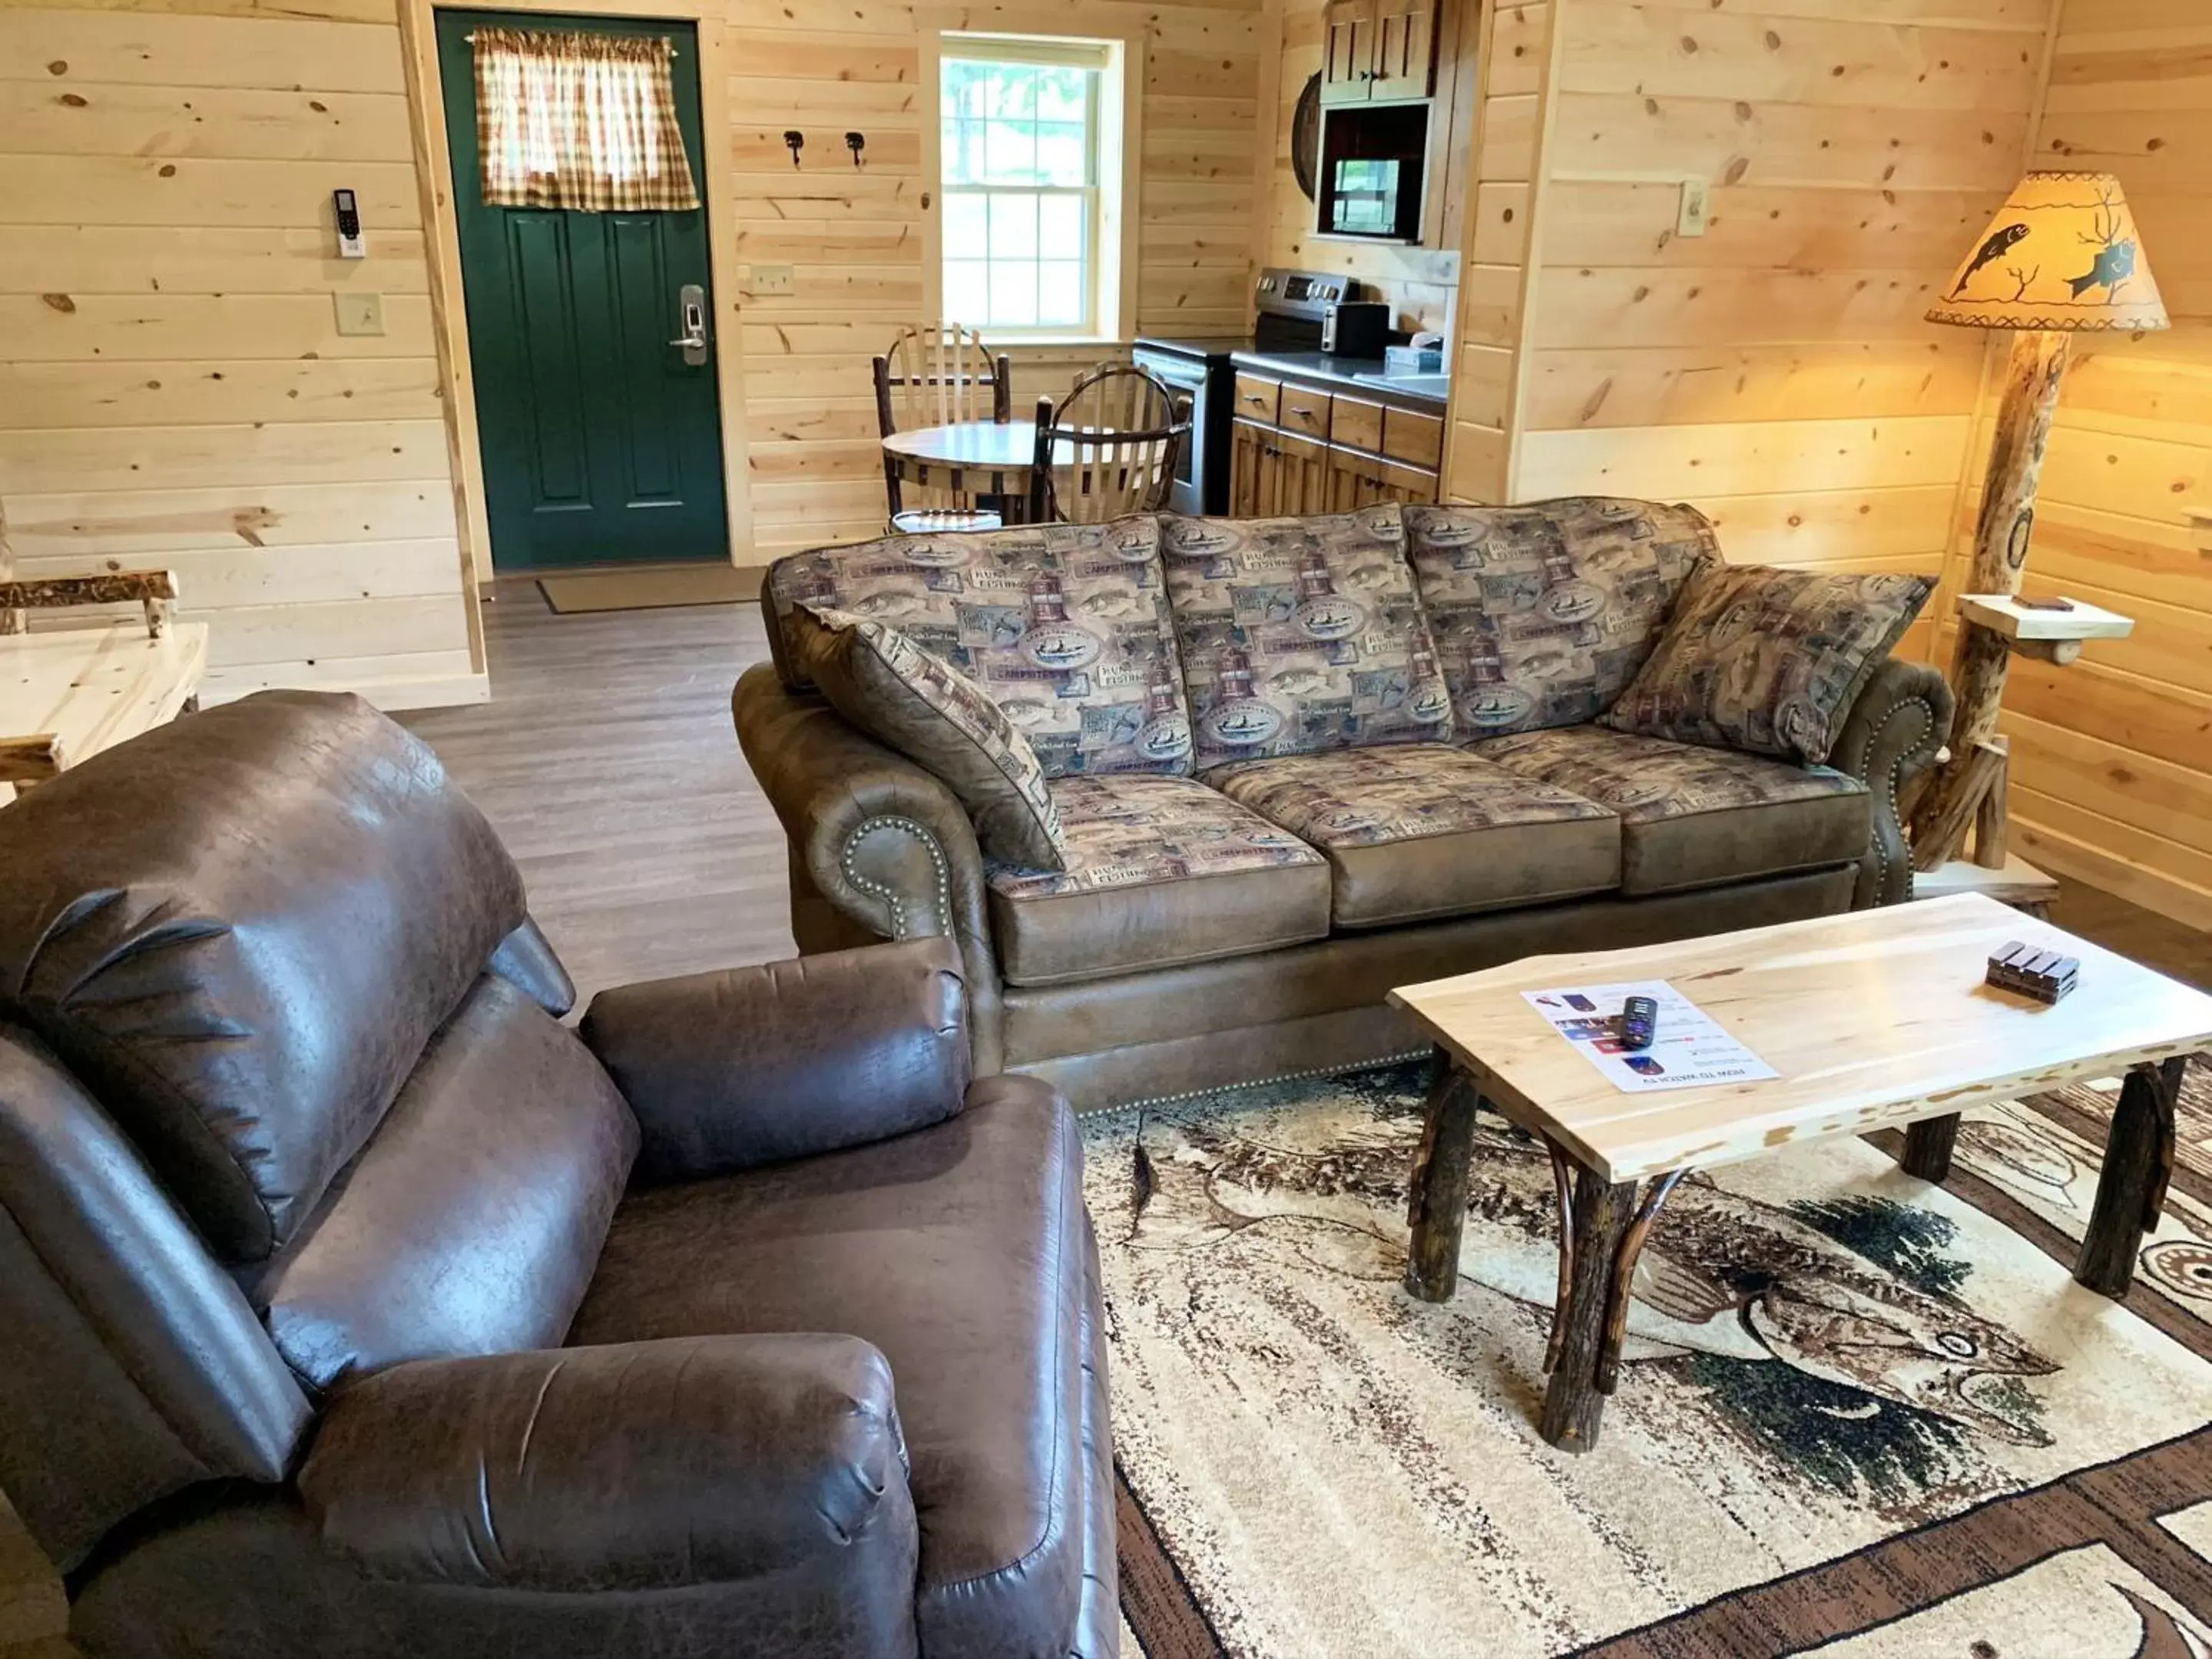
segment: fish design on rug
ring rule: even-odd
[[[1948,297],[1957,298],[1978,272],[2000,257],[2030,234],[2027,224],[2015,222],[2000,228],[1990,234],[1963,270]]]
[[[1779,1365],[1846,1391],[1871,1412],[1883,1401],[1934,1414],[1957,1426],[2015,1446],[2051,1444],[2024,1379],[2055,1373],[2058,1366],[1948,1293],[1966,1267],[1929,1253],[1930,1231],[1948,1239],[1948,1220],[1884,1200],[1846,1199],[1784,1208],[1690,1176],[1676,1189],[1652,1233],[1638,1271],[1626,1356],[1632,1362],[1696,1354]],[[1146,1206],[1130,1223],[1136,1249],[1200,1249],[1260,1228],[1316,1268],[1395,1285],[1406,1263],[1405,1185],[1419,1121],[1408,1116],[1352,1127],[1324,1149],[1305,1150],[1197,1125],[1181,1126],[1174,1145],[1138,1146]],[[1557,1208],[1548,1156],[1527,1138],[1485,1117],[1475,1133],[1462,1276],[1550,1315],[1556,1284]],[[1911,1217],[1923,1235],[1893,1242],[1898,1271],[1838,1240],[1874,1241],[1900,1226]]]
[[[2047,1131],[2020,1115],[2017,1109],[2000,1106],[1992,1117],[1974,1119],[1963,1123],[1961,1133],[1969,1148],[1989,1165],[1991,1173],[2004,1184],[2040,1198],[2059,1208],[2078,1212],[2081,1208],[2071,1194],[2071,1187],[2082,1176],[2084,1165]]]

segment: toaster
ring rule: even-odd
[[[1392,308],[1386,301],[1346,301],[1333,304],[1322,316],[1321,349],[1328,355],[1349,357],[1380,359],[1390,338]]]

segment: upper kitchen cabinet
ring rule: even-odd
[[[1330,0],[1324,15],[1324,52],[1320,101],[1325,106],[1425,99],[1435,92],[1438,33],[1437,10],[1441,0]]]

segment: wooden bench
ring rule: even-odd
[[[176,624],[170,615],[177,591],[173,574],[156,570],[0,583],[0,782],[18,793],[194,707],[206,668],[209,636],[204,624]],[[120,604],[142,604],[144,622],[119,622],[32,633],[21,631],[27,611]]]

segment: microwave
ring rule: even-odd
[[[1424,173],[1430,113],[1425,103],[1365,107],[1347,106],[1324,111],[1319,166],[1316,168],[1318,233],[1344,237],[1410,243],[1419,241],[1424,204]]]
[[[1395,236],[1399,231],[1402,163],[1395,159],[1344,158],[1337,160],[1328,203],[1329,220],[1325,228],[1340,234]]]

